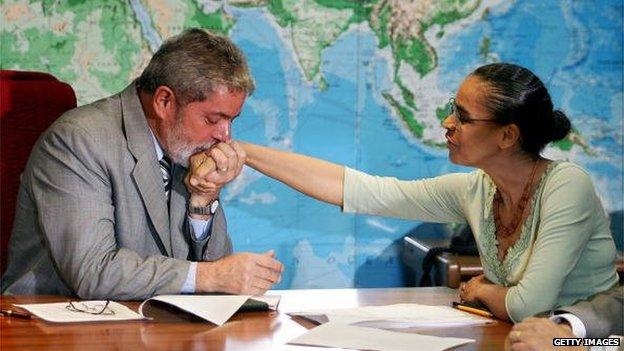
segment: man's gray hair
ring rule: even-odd
[[[241,50],[226,37],[214,34],[198,28],[191,28],[169,39],[158,49],[141,75],[137,80],[137,84],[142,91],[153,94],[159,86],[166,86],[173,90],[179,103],[183,105],[197,101],[203,101],[219,87],[225,87],[232,91],[241,91],[249,95],[254,91],[255,85],[250,73],[245,57]]]

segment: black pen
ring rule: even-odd
[[[13,317],[23,319],[32,319],[32,315],[26,313],[10,310],[1,309],[0,311],[0,315],[1,314],[7,317]]]

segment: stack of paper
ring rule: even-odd
[[[324,324],[291,341],[290,344],[312,345],[330,347],[387,351],[410,350],[420,349],[425,350],[443,350],[474,341],[470,339],[431,336],[413,333],[407,333],[385,330],[418,327],[443,327],[492,323],[493,320],[463,312],[448,306],[435,306],[412,304],[397,304],[393,305],[361,307],[357,308],[326,310],[319,310],[291,313],[291,315],[299,316]]]

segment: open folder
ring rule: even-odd
[[[30,304],[14,304],[43,320],[56,323],[79,322],[121,321],[151,319],[155,318],[182,319],[188,320],[190,316],[211,322],[217,325],[221,325],[228,321],[237,311],[275,310],[279,304],[280,296],[270,295],[257,296],[241,295],[159,295],[146,300],[139,306],[138,314],[120,303],[112,301],[72,301],[71,306],[69,302]]]

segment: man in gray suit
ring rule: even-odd
[[[243,294],[261,294],[279,280],[283,268],[271,251],[261,254],[247,253],[233,254],[223,211],[218,200],[220,188],[240,173],[245,159],[244,151],[230,138],[231,123],[239,114],[246,98],[255,88],[242,52],[226,38],[192,28],[164,43],[137,80],[120,93],[65,113],[41,137],[34,147],[22,177],[16,210],[15,222],[9,247],[9,265],[1,281],[3,294],[40,294],[75,295],[87,299],[142,299],[153,295],[201,292],[221,292]],[[216,162],[217,168],[210,176],[215,186],[199,191],[183,181],[194,176],[187,171],[189,156],[198,153],[208,155],[196,162]]]
[[[508,348],[515,351],[532,350],[559,350],[563,348],[553,346],[553,338],[603,338],[613,335],[624,335],[624,290],[622,286],[617,286],[607,291],[596,295],[590,299],[578,302],[572,306],[557,309],[554,315],[549,318],[540,318],[530,317],[515,325],[508,336]],[[585,350],[584,347],[566,348],[566,350]]]

